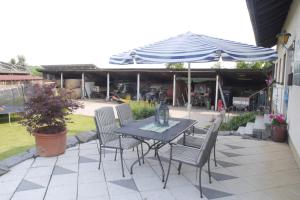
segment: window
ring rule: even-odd
[[[281,84],[284,84],[285,79],[285,75],[286,61],[286,54],[284,54],[282,65],[281,71],[282,69],[281,74],[281,81],[280,79]]]
[[[277,74],[278,62],[276,62],[274,72],[274,76],[273,77],[275,81],[277,81],[276,78],[277,78]]]

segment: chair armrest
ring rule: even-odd
[[[175,143],[171,146],[173,147],[180,146],[187,149],[198,150],[200,149],[198,148],[189,146],[183,145],[176,143]]]
[[[202,127],[195,127],[195,130],[199,130],[199,132],[194,132],[194,134],[206,134],[206,133],[209,129],[210,128]]]

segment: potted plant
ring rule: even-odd
[[[35,137],[37,153],[39,156],[43,156],[47,157],[59,155],[65,153],[66,143],[66,132],[67,134],[66,123],[70,120],[68,117],[73,111],[81,107],[81,104],[69,99],[67,94],[64,90],[56,91],[55,84],[44,84],[42,85],[36,84],[26,90],[26,101],[24,105],[24,112],[22,118],[20,122],[22,125],[26,126],[29,133],[34,135]]]
[[[285,142],[285,141],[287,137],[287,125],[286,120],[284,115],[280,114],[273,114],[275,115],[270,115],[271,120],[271,136],[273,141],[278,142]]]

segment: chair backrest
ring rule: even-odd
[[[97,130],[99,138],[100,143],[104,145],[108,142],[117,138],[118,138],[118,135],[114,133],[114,131],[117,127],[118,128],[116,123],[115,120],[114,112],[112,107],[102,107],[102,108],[95,110],[95,117],[94,117]]]
[[[197,163],[199,166],[203,166],[209,158],[211,151],[211,150],[213,147],[213,136],[215,124],[215,122],[213,122],[213,123],[208,130],[206,134],[206,136],[203,143],[202,143],[200,151],[198,158]]]
[[[207,161],[210,157],[211,152],[216,142],[217,137],[219,128],[220,128],[222,122],[222,118],[221,117],[217,117],[207,132],[205,139],[201,147],[201,151],[198,158],[198,165],[200,165],[202,167]]]
[[[220,116],[216,118],[214,122],[215,124],[213,132],[218,132],[220,127],[221,127],[221,125],[223,121],[223,120],[222,116]]]
[[[124,126],[133,121],[134,121],[132,111],[129,105],[125,103],[121,104],[117,106],[116,107],[117,114],[120,122],[121,127],[122,126]]]

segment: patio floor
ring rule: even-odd
[[[169,200],[173,199],[180,200],[200,199],[198,190],[196,186],[198,183],[195,168],[183,164],[181,176],[176,174],[175,164],[172,169],[168,184],[166,189],[162,189],[163,185],[160,179],[160,169],[158,163],[153,156],[153,151],[149,154],[142,166],[135,165],[133,176],[128,173],[129,166],[136,157],[136,152],[130,151],[124,152],[126,167],[126,177],[122,179],[120,159],[113,161],[114,152],[106,149],[106,154],[100,170],[98,170],[98,159],[97,140],[68,149],[65,154],[57,157],[30,159],[16,166],[7,174],[0,177],[0,200],[8,199],[37,200],[41,199],[52,200],[90,200],[94,199],[127,200],[153,200],[158,199]],[[218,166],[216,167],[212,164],[213,179],[212,184],[208,184],[208,176],[205,169],[202,177],[205,199],[254,199],[273,200],[278,199],[293,200],[300,199],[300,174],[291,152],[287,144],[281,144],[268,141],[245,140],[237,136],[219,136],[217,143],[217,152]],[[164,160],[163,164],[166,170],[167,164]],[[161,149],[161,153],[167,149]]]

